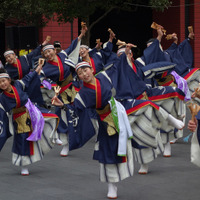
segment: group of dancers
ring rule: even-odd
[[[67,156],[71,150],[80,148],[96,134],[93,159],[100,162],[100,181],[108,183],[108,190],[107,197],[111,199],[117,199],[117,188],[116,183],[134,175],[134,159],[140,164],[139,174],[148,174],[148,163],[152,162],[160,154],[166,157],[171,157],[171,149],[170,142],[183,136],[183,130],[185,126],[186,102],[191,100],[191,95],[200,82],[199,68],[193,68],[193,55],[190,40],[194,39],[194,32],[189,33],[189,37],[178,45],[178,38],[176,34],[172,34],[173,43],[168,50],[162,50],[161,41],[163,37],[163,26],[157,28],[158,37],[148,41],[147,47],[144,51],[142,56],[134,60],[132,50],[136,45],[119,41],[118,52],[113,52],[113,41],[115,37],[114,32],[110,30],[109,40],[102,46],[101,41],[97,43],[96,47],[92,49],[86,45],[82,44],[81,40],[87,32],[87,26],[83,25],[79,35],[66,50],[62,50],[51,44],[48,37],[43,43],[26,56],[16,57],[14,50],[7,50],[4,54],[6,61],[5,67],[0,69],[0,151],[9,137],[13,135],[12,160],[13,164],[21,167],[21,175],[29,175],[29,171],[27,166],[39,160],[56,145],[62,145],[61,156]],[[189,124],[188,128],[194,131],[197,126],[196,121]]]

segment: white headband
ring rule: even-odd
[[[122,48],[117,51],[117,55],[121,54],[119,53],[124,53],[125,52],[125,48]]]
[[[5,57],[9,54],[14,54],[14,51],[13,50],[9,50],[4,52],[4,57]]]
[[[55,49],[53,45],[47,45],[43,47],[43,52],[48,49]]]
[[[127,48],[120,48],[117,52],[118,57],[120,55],[118,54],[124,53],[126,49]],[[129,53],[131,54],[132,50],[131,52],[131,49]]]
[[[84,48],[89,49],[89,46],[85,45],[80,45],[80,48]]]
[[[78,63],[75,68],[76,71],[76,73],[78,69],[82,67],[90,67],[91,69],[91,65],[87,62],[83,61],[83,62]]]
[[[9,74],[7,73],[1,73],[0,76],[0,78],[10,78]]]

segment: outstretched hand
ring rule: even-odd
[[[173,33],[172,36],[172,38],[175,44],[176,43],[177,45],[178,41],[178,38],[176,33]]]
[[[56,96],[55,96],[51,99],[52,105],[54,105],[60,107],[64,106],[63,102]]]
[[[192,98],[196,98],[196,97],[200,99],[200,94],[198,90],[198,92],[194,91],[196,92],[193,92],[191,96]]]
[[[114,32],[112,31],[110,32],[109,41],[112,42],[115,37],[116,39],[116,36]]]
[[[126,55],[130,54],[131,52],[131,48],[135,47],[135,45],[130,43],[128,43],[127,45],[126,43],[126,47],[125,51]]]
[[[97,43],[95,48],[98,50],[101,49],[102,42],[98,42],[100,43]]]
[[[83,35],[84,37],[88,29],[86,25],[84,26],[82,26],[81,33],[78,38],[80,39],[78,40],[82,39]]]
[[[157,31],[158,35],[157,38],[161,43],[161,40],[163,36],[163,34],[164,34],[162,30],[163,30],[163,27],[159,25],[158,29],[157,27]]]
[[[193,39],[194,39],[194,32],[190,32],[188,36],[188,38]]]
[[[42,45],[44,46],[50,42],[51,40],[51,36],[47,36],[45,40],[43,41]]]
[[[44,64],[45,60],[44,58],[39,58],[38,63],[38,65],[36,69],[35,70],[40,76],[40,73]]]

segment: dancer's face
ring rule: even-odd
[[[11,83],[11,79],[9,78],[0,78],[0,89],[6,91],[8,91],[9,92],[11,88],[11,84],[9,83]]]
[[[55,59],[56,55],[56,50],[54,49],[48,49],[44,51],[44,56],[47,60],[52,61]]]
[[[84,58],[89,55],[89,50],[83,47],[81,47],[79,51],[79,53],[80,57]]]
[[[14,54],[9,54],[5,56],[6,62],[9,64],[14,64],[16,60],[16,55]]]
[[[94,72],[93,68],[89,67],[82,67],[84,68],[79,68],[77,72],[77,74],[80,79],[81,80],[87,83],[94,83],[94,77],[93,72]]]

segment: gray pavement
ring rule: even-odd
[[[59,155],[61,148],[60,146],[55,146],[53,150],[46,155],[42,161],[35,163],[29,167],[30,175],[26,177],[20,176],[20,168],[13,166],[11,162],[11,154],[12,138],[10,138],[3,149],[0,153],[0,200],[85,200],[101,200],[106,199],[107,188],[107,184],[99,182],[99,164],[92,159],[94,144],[94,137],[82,148],[71,152],[67,158],[61,157]],[[139,175],[137,172],[139,168],[139,164],[135,162],[135,172],[134,176],[117,184],[118,188],[118,199],[123,200],[199,200],[200,192],[200,168],[197,167],[190,162],[190,142],[186,143],[180,138],[176,143],[172,145],[172,157],[168,158],[165,158],[160,155],[156,160],[149,165],[149,174],[145,175]],[[185,127],[184,136],[190,133]],[[186,118],[190,118],[190,114],[188,114]]]

